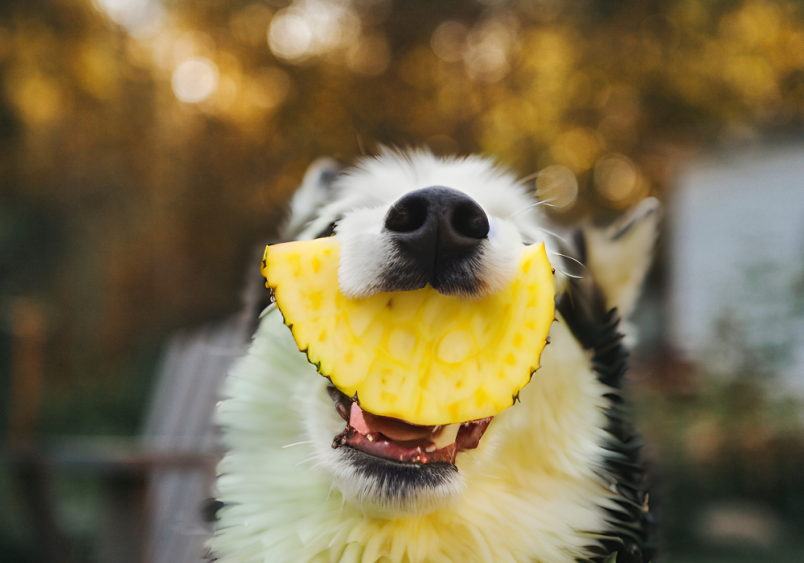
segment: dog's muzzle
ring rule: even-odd
[[[385,218],[384,229],[389,236],[394,250],[394,268],[386,274],[382,285],[385,291],[408,291],[422,288],[428,284],[443,294],[463,296],[475,296],[482,290],[482,282],[478,276],[480,269],[484,243],[489,233],[489,220],[483,209],[471,198],[462,192],[446,187],[434,186],[413,191],[398,200],[389,210]]]

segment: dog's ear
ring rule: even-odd
[[[651,264],[661,218],[661,205],[657,199],[651,197],[643,200],[629,213],[609,227],[602,229],[592,227],[584,229],[585,249],[585,261],[596,283],[605,297],[607,309],[617,308],[621,319],[627,319],[632,312],[640,294],[643,282]]]
[[[341,164],[332,158],[319,158],[308,167],[302,182],[290,200],[288,214],[285,224],[280,228],[279,233],[282,240],[295,240],[310,221],[316,218],[320,209],[331,200],[331,189],[333,181],[342,168]]]

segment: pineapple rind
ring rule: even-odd
[[[456,423],[493,416],[511,405],[537,368],[554,315],[555,278],[543,244],[526,247],[521,258],[519,274],[505,290],[475,301],[442,295],[430,287],[412,291],[379,293],[363,299],[347,299],[338,288],[339,246],[337,236],[313,240],[279,244],[266,248],[262,271],[300,350],[307,352],[309,361],[340,390],[350,397],[357,393],[362,409],[375,414],[399,418],[415,424],[432,425]]]

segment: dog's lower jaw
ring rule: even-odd
[[[347,501],[359,506],[367,517],[390,519],[409,516],[415,517],[422,516],[453,505],[465,491],[466,483],[454,465],[447,463],[420,464],[398,462],[370,455],[347,446],[339,448],[334,456],[330,457],[326,467],[334,476],[335,484]]]

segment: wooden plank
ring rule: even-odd
[[[220,433],[215,423],[215,411],[225,377],[233,361],[246,352],[246,343],[254,328],[257,311],[263,304],[254,302],[245,312],[222,323],[177,335],[167,345],[161,362],[143,435],[138,445],[113,447],[96,440],[62,443],[60,447],[40,450],[36,455],[20,448],[0,450],[0,459],[6,459],[19,468],[20,482],[30,506],[32,522],[42,549],[42,561],[61,563],[67,559],[65,543],[58,529],[48,475],[50,471],[96,472],[103,485],[104,511],[99,558],[102,563],[199,563],[207,562],[205,544],[212,530],[204,515],[213,494],[215,467],[221,455]]]
[[[221,452],[219,432],[214,421],[214,415],[224,379],[233,361],[244,353],[249,327],[239,315],[222,323],[177,336],[168,345],[159,375],[160,382],[154,395],[154,400],[143,437],[143,444],[148,450],[215,455]],[[150,539],[148,557],[152,563],[201,563],[206,553],[204,545],[212,530],[203,517],[203,508],[211,496],[215,477],[214,466],[210,466],[191,472],[161,467],[151,472],[151,504],[149,535]]]

